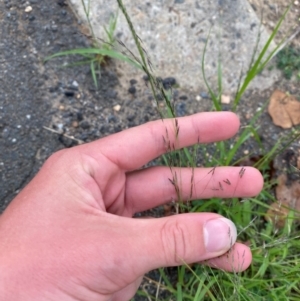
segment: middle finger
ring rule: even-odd
[[[262,176],[258,170],[252,167],[226,167],[204,168],[196,168],[194,169],[188,168],[151,167],[143,170],[132,172],[127,174],[125,202],[127,208],[132,214],[144,211],[172,201],[178,201],[178,194],[182,201],[195,199],[217,197],[227,198],[238,197],[250,197],[258,194],[261,190],[263,186],[263,180]]]

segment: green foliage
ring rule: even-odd
[[[298,48],[291,46],[287,46],[278,53],[276,57],[277,61],[277,65],[278,69],[280,69],[285,77],[285,78],[290,79],[291,79],[294,74],[296,73],[297,78],[300,79],[300,48]]]
[[[109,59],[117,59],[131,64],[137,68],[141,68],[140,64],[134,60],[118,51],[114,50],[115,41],[115,32],[117,23],[118,13],[115,15],[111,15],[108,26],[104,26],[104,30],[106,34],[106,38],[102,41],[96,38],[90,20],[90,0],[86,6],[85,1],[81,0],[92,37],[92,46],[89,48],[85,48],[75,49],[59,52],[45,58],[45,61],[58,57],[62,56],[66,56],[75,55],[80,56],[84,59],[74,64],[70,64],[69,66],[80,65],[90,65],[91,73],[95,87],[98,88],[98,81],[97,74],[101,77],[101,68],[107,63]]]

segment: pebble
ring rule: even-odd
[[[25,8],[25,12],[28,13],[32,11],[32,7],[30,6],[28,6]]]
[[[119,105],[116,105],[113,107],[114,111],[119,112],[121,108],[122,107],[118,104]]]
[[[246,113],[246,115],[245,116],[247,120],[251,119],[252,116],[251,113]]]
[[[162,80],[163,87],[166,89],[170,89],[172,86],[176,85],[176,79],[173,77],[168,77]]]
[[[79,124],[78,121],[73,121],[72,124],[73,127],[76,128],[80,125]]]
[[[229,104],[230,102],[230,96],[226,95],[222,95],[221,98],[221,103],[224,104]]]
[[[181,103],[181,102],[177,104],[176,107],[177,115],[180,116],[180,117],[185,115],[186,113],[186,105],[185,103]]]
[[[80,126],[82,129],[86,129],[90,128],[90,125],[88,121],[84,120],[80,122]]]
[[[131,122],[135,119],[136,115],[134,114],[129,115],[127,116],[127,120]]]
[[[61,131],[62,131],[63,127],[63,125],[64,124],[60,123],[56,125],[58,130]]]
[[[196,96],[196,101],[200,101],[201,100],[201,96],[199,95]]]
[[[131,86],[128,90],[129,93],[134,95],[136,92],[136,87],[135,86]]]
[[[115,117],[117,116],[111,115],[110,114],[107,118],[108,123],[112,123],[111,122],[115,123],[119,120]]]
[[[60,111],[65,110],[65,106],[61,105],[59,106],[59,110],[62,110]]]
[[[79,85],[77,81],[75,80],[74,80],[71,85],[72,85],[73,88],[78,88]]]
[[[74,97],[75,93],[74,91],[68,90],[64,92],[65,96],[68,97]]]
[[[201,98],[204,98],[205,99],[209,98],[208,94],[205,92],[201,92],[200,94]]]
[[[134,85],[137,84],[137,80],[133,79],[130,80],[130,85]]]
[[[299,1],[294,1],[294,5],[298,5],[299,3]]]
[[[249,154],[249,150],[244,150],[243,154],[244,152],[244,155],[248,155]]]

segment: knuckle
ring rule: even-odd
[[[65,157],[68,156],[68,151],[70,150],[66,149],[61,149],[63,150],[60,150],[50,155],[48,159],[47,159],[45,163],[50,165],[55,164],[60,161],[63,160],[64,160]]]
[[[164,253],[165,259],[168,265],[172,266],[176,265],[180,265],[184,263],[187,253],[187,244],[188,246],[187,237],[188,229],[184,224],[176,219],[172,219],[167,221],[166,221],[162,228],[161,232],[161,236]]]

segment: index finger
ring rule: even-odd
[[[104,138],[99,140],[82,146],[86,153],[96,158],[103,155],[122,169],[126,171],[134,170],[143,166],[148,162],[169,151],[193,145],[197,143],[208,143],[227,139],[233,136],[238,131],[240,123],[236,114],[229,112],[207,112],[179,118],[159,120],[147,123]]]

